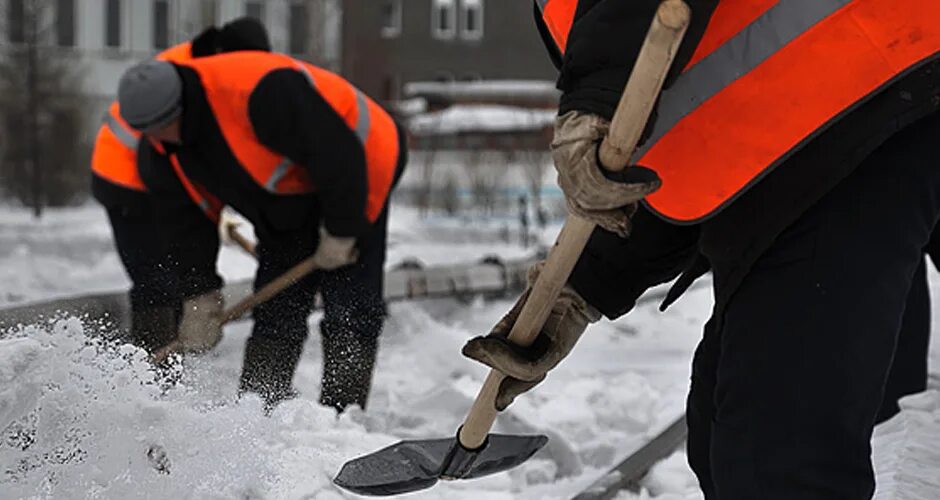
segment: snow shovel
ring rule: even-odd
[[[222,313],[222,326],[238,319],[251,309],[269,300],[286,288],[294,284],[317,268],[312,256],[298,263],[283,274],[267,284],[259,291],[243,299]],[[173,342],[155,352],[152,358],[154,363],[161,363],[172,354],[183,351],[180,341],[174,340]]]
[[[333,482],[339,486],[357,494],[385,496],[412,492],[430,487],[440,480],[472,479],[507,470],[525,462],[547,442],[546,436],[519,436],[488,434],[498,413],[493,403],[504,374],[491,370],[462,426],[458,430],[455,438],[404,441],[345,463]],[[620,169],[628,163],[648,120],[689,22],[690,10],[682,0],[665,0],[660,5],[614,116],[609,133],[598,150],[602,164]],[[523,346],[531,345],[546,320],[553,304],[595,227],[593,223],[569,216],[509,336],[509,340]]]

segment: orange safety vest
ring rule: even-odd
[[[398,131],[392,119],[382,108],[351,84],[335,74],[285,55],[261,52],[234,52],[222,56],[194,59],[180,64],[196,71],[204,88],[208,102],[229,148],[239,163],[259,186],[274,194],[301,194],[316,191],[305,169],[262,144],[255,135],[248,113],[249,97],[262,77],[275,70],[289,68],[300,71],[357,136],[365,152],[368,188],[367,206],[363,208],[369,221],[374,222],[382,211],[390,191],[399,157],[399,144]]]
[[[92,171],[100,177],[120,186],[137,191],[145,192],[146,189],[138,171],[136,153],[141,134],[129,126],[120,116],[118,102],[114,101],[110,106],[97,135],[92,155]]]
[[[647,197],[647,205],[666,219],[679,223],[697,223],[715,214],[838,119],[910,71],[938,57],[940,53],[940,2],[919,0],[721,0],[688,66],[661,96],[651,137],[635,154],[632,161],[654,169],[664,181],[661,189]],[[563,51],[571,25],[564,26],[563,20],[574,16],[575,0],[537,0],[556,43]]]
[[[97,135],[92,155],[92,171],[98,176],[112,183],[135,191],[146,192],[146,188],[140,176],[137,164],[137,150],[141,134],[128,125],[120,115],[118,102],[114,101],[110,106]],[[177,174],[181,182],[193,200],[214,223],[220,219],[221,203],[203,190],[199,189],[177,168]],[[184,42],[168,49],[156,56],[157,59],[173,62],[181,62],[191,59],[191,42]]]
[[[566,50],[568,35],[573,24],[577,6],[579,0],[535,0],[541,11],[543,20],[558,49],[560,54],[564,54]]]

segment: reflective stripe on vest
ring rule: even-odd
[[[399,145],[397,128],[390,116],[375,103],[338,75],[280,54],[257,52],[238,52],[190,61],[184,64],[198,73],[211,108],[229,148],[240,164],[258,185],[275,194],[300,194],[313,192],[314,188],[305,169],[263,145],[255,135],[248,113],[248,100],[257,83],[270,72],[281,69],[298,70],[353,131],[363,146],[367,169],[368,197],[365,212],[369,221],[375,221],[383,208],[390,190],[398,160]]]
[[[633,160],[657,171],[663,181],[662,189],[647,197],[647,204],[665,218],[682,223],[699,222],[714,214],[843,115],[914,68],[936,58],[940,49],[940,2],[916,0],[781,0],[777,1],[723,0],[710,22],[692,64],[661,97],[652,135]],[[700,49],[703,43],[715,48],[710,51]]]
[[[558,49],[560,54],[564,54],[566,49],[568,36],[574,20],[575,13],[577,8],[578,0],[535,0],[542,14],[542,18]]]
[[[140,134],[132,129],[121,119],[117,102],[113,102],[109,108],[97,135],[92,156],[92,171],[99,177],[113,184],[137,191],[147,191],[137,169],[136,155]]]
[[[353,87],[356,97],[356,122],[353,129],[360,143],[365,146],[371,130],[371,123],[368,100],[364,94],[358,88]],[[316,82],[311,73],[304,65],[299,63],[296,66],[315,90],[317,86]]]
[[[110,112],[105,115],[103,122],[103,126],[107,127],[110,131],[118,140],[124,146],[129,149],[136,150],[138,146],[140,137],[140,133],[132,129],[119,117]]]
[[[357,137],[364,148],[370,132],[370,114],[368,111],[368,101],[364,94],[357,89],[354,89],[356,93],[356,123],[354,127],[354,131]],[[264,184],[265,189],[272,192],[277,192],[276,187],[279,182],[288,174],[290,168],[300,168],[294,165],[288,158],[282,157],[274,171]],[[309,70],[302,64],[298,61],[295,66],[298,71],[303,74],[314,89],[317,88],[315,79]]]

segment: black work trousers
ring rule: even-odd
[[[253,310],[254,325],[249,343],[276,344],[278,349],[268,349],[277,359],[262,363],[257,369],[267,372],[250,375],[263,380],[262,384],[281,386],[289,385],[308,334],[307,320],[313,308],[316,293],[320,292],[324,308],[324,317],[320,325],[321,333],[326,336],[352,333],[364,339],[375,340],[381,332],[385,315],[383,289],[387,234],[387,207],[368,231],[357,243],[360,253],[358,260],[355,264],[333,271],[316,271]],[[314,252],[318,244],[318,218],[312,218],[308,228],[259,237],[259,266],[255,281],[255,290],[259,289]],[[246,365],[252,361],[246,358]]]
[[[156,223],[149,210],[140,210],[134,207],[112,206],[107,209],[117,251],[132,284],[129,295],[131,323],[128,340],[138,346],[150,350],[162,347],[175,338],[182,307],[182,301],[177,276],[170,268],[161,234],[156,229]]]
[[[313,308],[315,294],[319,291],[323,300],[324,310],[323,328],[349,328],[368,336],[379,336],[384,315],[383,289],[387,234],[387,209],[371,227],[368,234],[356,243],[361,252],[355,264],[333,271],[315,271],[294,285],[253,310],[254,321],[253,336],[276,337],[288,343],[303,343],[307,335],[307,320]],[[272,237],[261,240],[259,246],[259,266],[255,281],[256,291],[314,253],[319,243],[317,228],[302,231],[292,231],[282,238]]]
[[[132,283],[130,298],[132,310],[138,310],[144,308],[166,306],[178,308],[181,300],[175,275],[169,270],[164,242],[157,229],[156,222],[149,210],[130,210],[120,207],[108,207],[107,212],[111,226],[117,252]]]
[[[871,498],[874,488],[870,441],[875,423],[896,411],[892,401],[901,395],[921,390],[926,380],[926,343],[929,337],[929,311],[923,255],[940,213],[940,116],[935,115],[912,125],[888,141],[775,241],[729,300],[709,322],[695,356],[688,409],[690,463],[708,500],[857,500]]]

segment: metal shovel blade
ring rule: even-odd
[[[548,440],[547,436],[519,436],[490,434],[485,445],[479,450],[467,450],[460,445],[456,438],[402,441],[373,453],[356,458],[346,463],[334,480],[335,484],[352,492],[364,495],[387,496],[417,491],[431,487],[440,479],[469,479],[481,477],[510,469],[524,462],[545,445]]]

